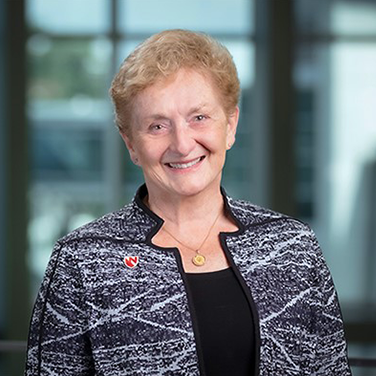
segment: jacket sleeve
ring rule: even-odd
[[[343,321],[337,295],[333,281],[316,238],[312,231],[313,243],[315,259],[315,265],[313,273],[313,304],[315,315],[313,325],[314,336],[315,340],[314,344],[315,354],[313,357],[313,364],[310,371],[310,375],[321,376],[347,376],[351,374],[348,362],[346,341],[344,333]]]
[[[94,370],[89,341],[87,334],[88,328],[85,312],[85,304],[84,291],[77,267],[77,263],[69,246],[62,246],[58,243],[54,249],[45,274],[34,308],[30,326],[25,376],[61,375],[70,376],[84,376],[94,375]]]

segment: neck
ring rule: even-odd
[[[215,190],[200,192],[199,194],[190,196],[172,196],[168,194],[164,195],[162,194],[155,195],[153,191],[148,191],[147,204],[151,210],[159,216],[164,219],[166,223],[172,224],[177,227],[183,226],[187,223],[205,221],[209,218],[214,217],[218,214],[219,210],[223,210],[223,198],[219,186]]]

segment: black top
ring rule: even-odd
[[[207,376],[254,376],[254,325],[251,310],[244,292],[232,269],[228,268],[220,271],[205,273],[186,273],[197,321],[198,333],[198,345],[202,348],[204,368]]]

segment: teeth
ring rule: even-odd
[[[169,166],[173,168],[180,169],[185,169],[190,167],[200,162],[201,158],[202,157],[200,157],[195,160],[191,162],[182,164],[183,163],[168,163]]]

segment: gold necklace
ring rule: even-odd
[[[164,227],[162,229],[175,240],[181,245],[195,252],[195,256],[191,259],[192,263],[196,266],[203,266],[206,262],[206,258],[202,253],[201,255],[200,250],[205,243],[209,236],[214,226],[220,217],[221,211],[220,211],[210,228],[207,234],[201,244],[197,249],[192,248],[183,243]]]

